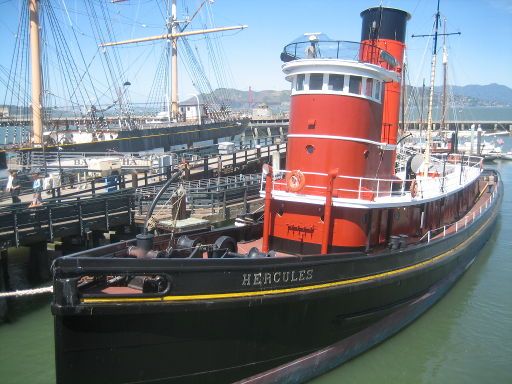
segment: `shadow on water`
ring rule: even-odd
[[[28,248],[10,248],[8,254],[7,273],[8,277],[3,279],[3,290],[8,291],[24,290],[42,286],[47,286],[51,284],[51,280],[42,281],[33,277],[33,273]],[[24,316],[47,306],[50,301],[50,294],[41,294],[37,295],[4,299],[2,304],[4,306],[0,320],[0,327],[5,323],[12,323]]]
[[[50,310],[51,295],[45,294],[25,297],[8,299],[8,312],[4,322],[0,322],[0,383],[5,384],[19,384],[23,383],[46,384],[55,382],[54,363],[53,320]],[[30,274],[28,249],[9,249],[8,267],[10,291],[34,288]],[[48,286],[50,282],[41,282],[41,286]]]

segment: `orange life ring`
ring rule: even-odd
[[[418,186],[416,180],[412,180],[410,188],[411,197],[414,198],[417,196],[418,190]]]
[[[304,174],[299,170],[294,170],[292,171],[286,175],[286,180],[287,186],[289,191],[293,192],[297,192],[301,190],[305,185],[306,180]]]

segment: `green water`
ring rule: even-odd
[[[0,383],[5,384],[15,383],[38,384],[55,383],[54,362],[53,331],[53,319],[50,311],[49,300],[41,302],[30,302],[30,308],[15,308],[15,318],[9,323],[0,326]]]
[[[506,192],[512,189],[512,162],[496,164],[502,174],[506,189],[501,215],[494,234],[481,252],[477,260],[452,290],[436,305],[410,326],[380,345],[329,373],[314,380],[313,384],[355,383],[512,383],[512,231],[512,194]],[[53,330],[48,298],[18,300],[14,305],[11,322],[0,326],[0,384],[54,383]]]

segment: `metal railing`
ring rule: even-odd
[[[438,239],[440,234],[443,239],[447,234],[456,233],[460,230],[465,228],[473,223],[490,209],[494,200],[495,200],[497,192],[496,187],[492,192],[489,198],[484,205],[480,207],[477,211],[473,211],[472,214],[467,214],[461,219],[455,222],[433,229],[428,230],[419,240],[418,242],[425,242],[430,243],[434,239]]]
[[[285,46],[281,55],[281,59],[286,62],[301,59],[321,58],[324,59],[340,59],[383,64],[388,69],[392,69],[397,66],[398,62],[390,53],[374,45],[351,41],[335,40],[313,40],[305,39],[304,41],[296,42],[289,44]]]
[[[218,144],[210,144],[192,148],[177,149],[170,152],[144,153],[116,152],[118,151],[98,152],[38,151],[16,152],[14,156],[9,159],[9,166],[15,168],[37,168],[41,170],[57,170],[71,168],[87,168],[93,159],[110,158],[115,158],[120,160],[122,168],[128,169],[135,167],[147,166],[152,167],[162,156],[169,156],[172,160],[172,165],[184,161],[192,162],[201,161],[206,157],[215,159],[218,155]],[[256,136],[248,142],[240,140],[234,142],[235,151],[251,150],[256,150],[256,146],[265,147],[281,144],[282,139],[281,135],[265,136],[260,137]]]
[[[200,209],[207,209],[214,212],[224,208],[229,204],[236,202],[244,201],[259,196],[259,189],[261,181],[261,174],[251,174],[245,175],[241,175],[204,179],[193,181],[185,181],[173,184],[162,195],[154,210],[163,216],[171,213],[174,202],[173,197],[178,188],[182,187],[185,191],[187,209],[194,211]],[[138,215],[144,215],[148,209],[161,187],[162,186],[150,186],[136,189],[135,195],[137,211]]]
[[[371,200],[383,197],[408,195],[413,199],[423,199],[437,196],[458,188],[477,178],[481,172],[481,157],[457,155],[453,157],[442,156],[436,160],[437,164],[443,164],[443,169],[433,168],[428,175],[417,174],[416,178],[402,179],[394,179],[359,177],[346,176],[342,175],[336,177],[333,186],[333,196],[341,198]],[[308,172],[302,172],[305,179],[305,185],[297,193],[307,195],[323,195],[327,189],[328,175],[324,173]],[[282,171],[275,172],[272,191],[289,191],[286,175],[293,171]],[[308,179],[320,180],[319,184],[308,184]],[[415,195],[411,190],[413,185],[416,185]],[[264,179],[260,190],[264,191]],[[342,186],[340,185],[349,185],[350,187]]]

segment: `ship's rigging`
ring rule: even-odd
[[[147,13],[140,9],[152,6],[147,2],[87,2],[70,4],[65,1],[43,0],[28,0],[20,3],[18,28],[15,32],[11,64],[0,67],[0,87],[4,88],[2,119],[10,127],[19,127],[25,134],[30,131],[22,126],[34,123],[37,131],[31,138],[32,143],[39,143],[42,136],[32,115],[37,116],[38,106],[46,132],[52,130],[63,124],[84,130],[94,131],[112,128],[113,117],[117,117],[116,127],[135,129],[139,123],[133,116],[156,116],[169,112],[169,120],[179,121],[181,117],[178,108],[178,77],[170,75],[178,65],[178,56],[173,54],[173,40],[176,44],[174,51],[180,50],[180,67],[187,69],[182,74],[188,74],[196,92],[192,95],[189,91],[180,95],[182,99],[196,98],[205,113],[203,117],[213,120],[225,119],[229,108],[229,88],[234,86],[219,36],[200,35],[201,30],[216,31],[234,30],[242,27],[212,28],[213,20],[210,1],[201,1],[191,17],[185,16],[179,18],[175,0],[156,2],[158,14],[162,16],[162,22],[142,17]],[[163,28],[166,34],[164,39],[133,48],[102,47],[101,42],[116,41],[129,33],[133,34],[140,28],[157,30]],[[30,75],[29,69],[36,64],[30,65],[30,19],[39,21],[39,26],[32,31],[40,30],[40,43],[32,43],[41,47],[40,66],[43,72]],[[30,93],[31,86],[37,84],[32,79],[42,78],[40,89]],[[33,11],[30,17],[29,1],[38,6],[38,17]],[[157,64],[148,62],[161,50]],[[153,79],[147,74],[153,70],[147,66],[155,68]],[[201,59],[199,54],[208,54],[208,59]],[[35,114],[30,111],[30,106],[35,106]],[[26,135],[17,142],[30,139]],[[131,14],[124,15],[131,6]],[[185,14],[189,9],[180,8]],[[137,12],[132,10],[137,4]]]
[[[430,70],[430,82],[427,108],[425,160],[425,166],[429,167],[432,143],[432,135],[435,128],[433,112],[435,97],[435,89],[438,43],[438,37],[443,36],[443,42],[442,61],[443,67],[443,82],[441,94],[439,98],[441,102],[439,117],[439,130],[446,130],[447,109],[449,100],[447,80],[447,70],[448,58],[446,37],[452,35],[461,35],[461,32],[456,32],[446,33],[446,19],[441,20],[441,14],[439,10],[440,0],[438,0],[432,34],[412,35],[412,37],[423,37],[432,38],[432,52]],[[409,112],[412,115],[417,115],[416,117],[419,122],[420,136],[420,140],[423,127],[423,123],[425,94],[425,81],[423,78],[423,86],[421,90],[412,88],[409,97],[409,103],[413,106]],[[405,114],[403,112],[402,123],[405,126],[406,121]],[[404,82],[408,79],[408,71],[403,78]],[[404,83],[404,95],[405,98],[407,87]],[[441,25],[443,26],[443,33],[438,32]],[[402,112],[407,107],[402,106]],[[412,111],[413,107],[418,110]]]

